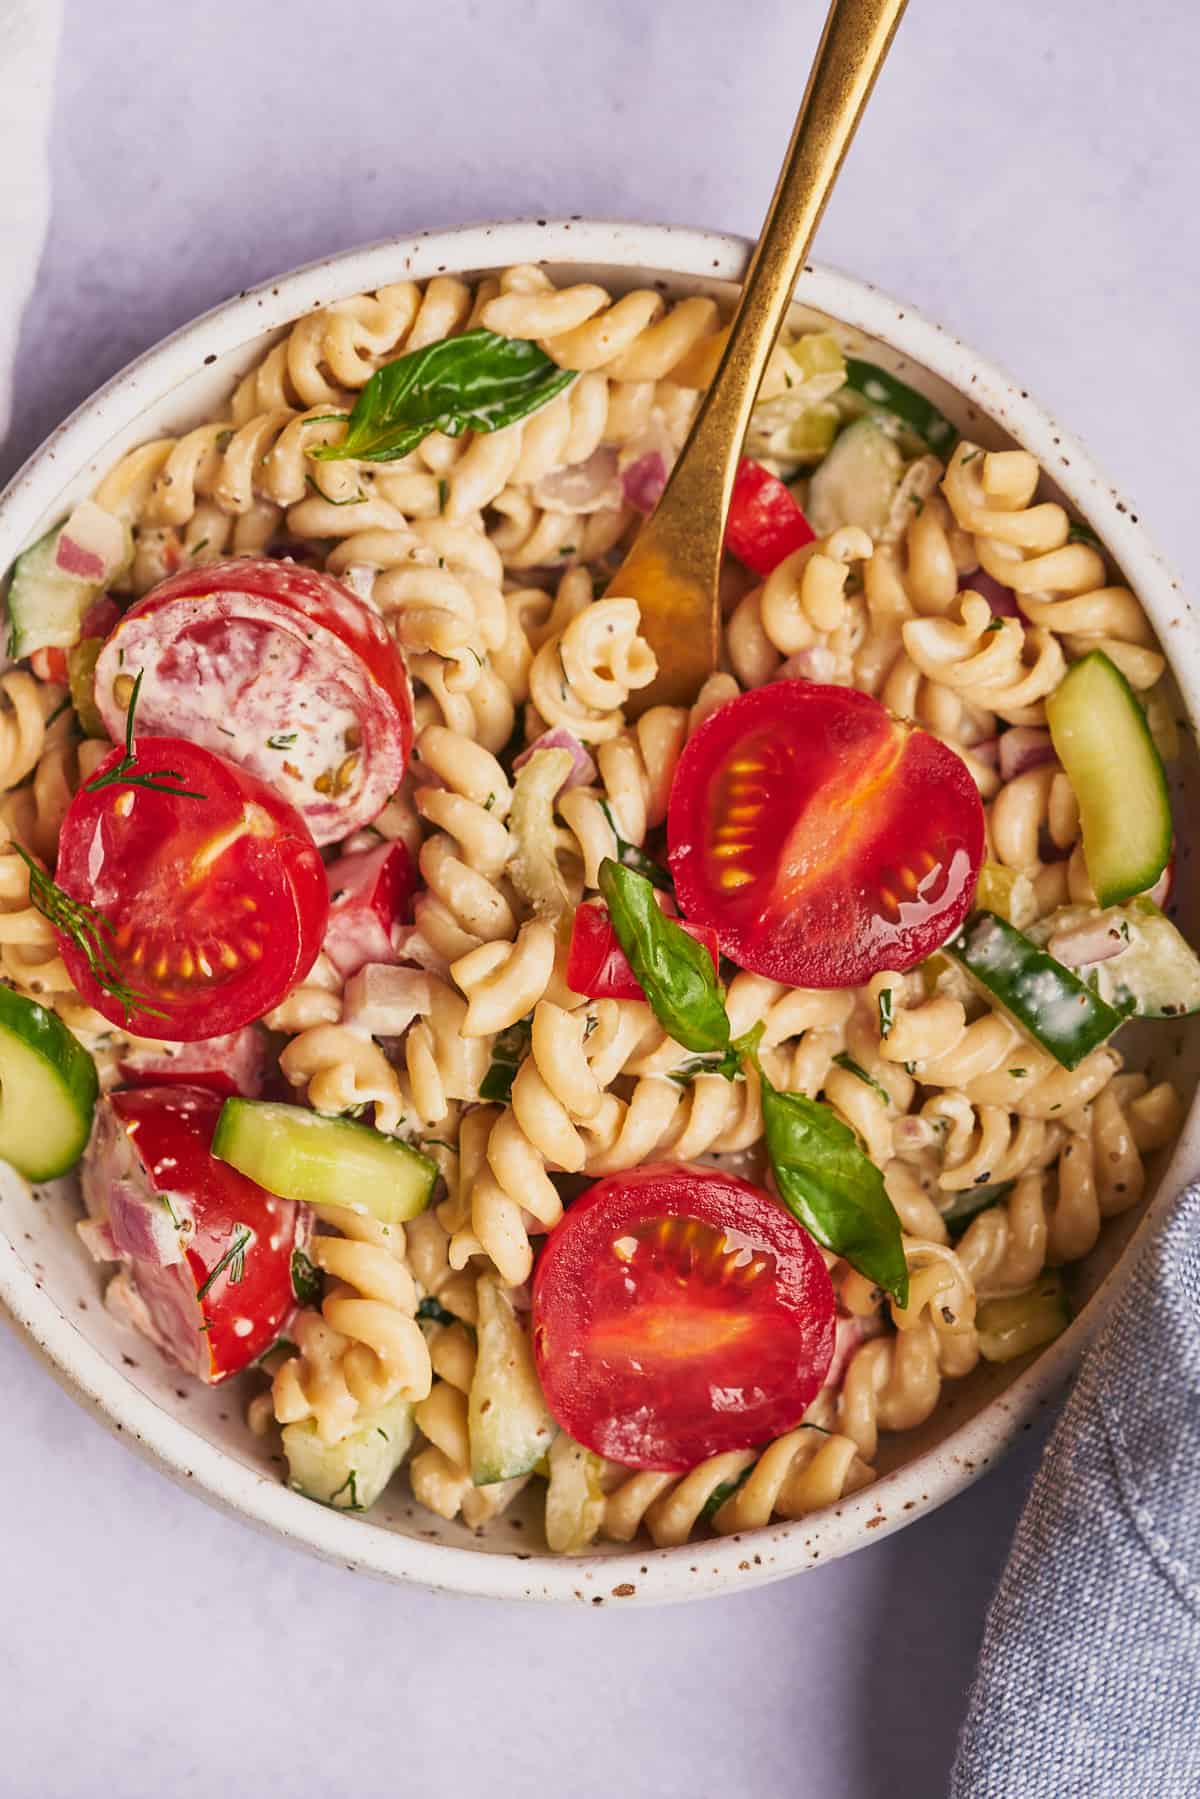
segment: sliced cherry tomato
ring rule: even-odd
[[[41,681],[62,686],[68,686],[69,677],[66,651],[58,646],[43,646],[33,652],[30,658],[30,665],[35,676]]]
[[[133,1292],[125,1297],[130,1317],[172,1360],[208,1384],[217,1384],[248,1366],[280,1336],[297,1305],[292,1283],[292,1255],[307,1242],[311,1217],[307,1209],[277,1198],[209,1153],[222,1099],[200,1088],[172,1086],[116,1092],[102,1101],[84,1167],[83,1186],[91,1221],[84,1234],[99,1254],[124,1260]]]
[[[897,719],[871,696],[846,688],[783,680],[740,695],[708,719],[690,739],[675,773],[668,814],[669,857],[681,908],[689,919],[714,926],[722,948],[739,966],[795,986],[827,988],[860,985],[880,970],[907,971],[953,936],[969,911],[984,852],[984,818],[978,790],[961,759],[934,737]]]
[[[574,913],[566,973],[567,984],[574,992],[588,997],[645,1000],[645,994],[635,976],[614,930],[607,908],[601,904],[588,902]],[[716,970],[720,953],[716,932],[709,927],[680,920],[684,930],[707,949]],[[675,917],[677,909],[665,894],[655,893],[662,911]]]
[[[743,458],[737,471],[726,528],[725,547],[750,569],[764,578],[790,554],[814,540],[815,535],[798,503],[786,485],[758,463]]]
[[[374,818],[401,781],[412,740],[411,697],[403,661],[378,614],[331,576],[288,562],[259,557],[185,570],[160,584],[127,612],[111,635],[95,667],[96,702],[114,741],[123,736],[134,676],[141,671],[137,723],[144,732],[172,732],[228,757],[266,781],[298,808],[319,844],[335,841]]]
[[[583,1445],[626,1466],[674,1471],[690,1468],[711,1455],[768,1441],[797,1424],[824,1380],[834,1349],[836,1306],[831,1280],[815,1242],[783,1207],[749,1183],[709,1167],[662,1163],[604,1179],[576,1200],[547,1239],[534,1279],[532,1320],[535,1357],[546,1401],[559,1424]]]
[[[411,918],[411,903],[417,884],[417,870],[404,845],[398,841],[341,856],[326,868],[330,901],[329,919],[323,947],[338,972],[348,979],[367,963],[389,963],[397,960],[393,937],[394,926]]]
[[[62,823],[56,879],[70,898],[96,909],[108,925],[96,925],[117,981],[139,997],[129,1008],[97,976],[79,940],[60,931],[59,941],[70,976],[85,999],[106,1017],[141,1036],[180,1041],[221,1036],[261,1017],[309,970],[319,951],[328,915],[327,877],[319,854],[299,814],[264,783],[209,750],[172,738],[138,737],[135,762],[126,778],[104,787],[95,785],[121,760],[115,749],[75,796]],[[149,774],[154,787],[135,784]]]

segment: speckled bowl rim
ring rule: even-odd
[[[542,1552],[519,1557],[424,1541],[309,1503],[270,1477],[254,1472],[142,1394],[90,1344],[77,1323],[59,1310],[5,1236],[0,1235],[0,1306],[66,1390],[153,1464],[232,1514],[350,1569],[469,1595],[603,1605],[608,1599],[664,1602],[714,1595],[802,1571],[873,1542],[941,1505],[975,1480],[1062,1385],[1088,1341],[1109,1315],[1141,1245],[1200,1159],[1195,1103],[1171,1160],[1123,1256],[1070,1328],[1001,1394],[939,1444],[835,1509],[792,1523],[668,1550],[638,1546],[628,1553],[563,1560]],[[483,224],[398,238],[332,256],[245,292],[178,330],[115,376],[51,435],[0,496],[0,570],[10,565],[73,476],[152,403],[185,381],[204,362],[325,304],[398,279],[539,261],[655,270],[685,279],[737,281],[751,249],[742,237],[681,228],[572,218]],[[883,341],[947,381],[1037,457],[1118,560],[1163,637],[1185,609],[1177,581],[1083,447],[1002,371],[913,309],[859,280],[825,267],[809,266],[798,285],[797,300]],[[1194,633],[1170,632],[1171,661],[1190,709],[1200,690],[1200,649]]]

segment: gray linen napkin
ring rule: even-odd
[[[952,1777],[951,1799],[1196,1799],[1200,1792],[1200,1191],[1200,1184],[1184,1191],[1166,1226],[1144,1249],[1114,1316],[1088,1354],[1035,1481],[991,1610]]]

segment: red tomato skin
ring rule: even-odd
[[[367,963],[385,963],[397,961],[393,938],[393,926],[411,920],[413,898],[418,885],[417,868],[402,842],[396,841],[340,857],[326,867],[330,908],[323,948],[339,973],[348,979]]]
[[[636,978],[614,930],[606,906],[589,902],[580,906],[574,913],[566,973],[567,985],[576,993],[592,998],[612,998],[645,1001],[645,994]],[[716,971],[720,954],[716,932],[710,928],[679,919],[683,929],[707,950]],[[658,901],[663,910],[673,917],[676,910],[662,894]]]
[[[369,669],[376,683],[389,695],[398,711],[408,720],[411,746],[411,691],[403,659],[376,612],[335,577],[291,561],[247,557],[186,569],[158,585],[126,612],[126,618],[151,614],[182,598],[193,599],[215,593],[255,593],[278,601],[296,614],[340,639]]]
[[[815,535],[798,503],[786,485],[757,462],[744,458],[738,466],[726,528],[725,547],[756,574],[765,578],[790,554],[814,540]]]
[[[311,1221],[308,1209],[275,1197],[209,1153],[222,1103],[221,1097],[200,1087],[175,1086],[117,1091],[108,1098],[154,1188],[168,1195],[178,1218],[191,1220],[191,1229],[179,1235],[196,1299],[198,1327],[207,1341],[207,1371],[199,1377],[214,1386],[245,1369],[279,1338],[297,1308],[291,1275],[292,1253],[307,1242]],[[241,1280],[232,1260],[216,1275],[201,1298],[201,1289],[246,1227],[255,1234],[244,1250]],[[249,1332],[235,1328],[249,1320]]]
[[[798,987],[829,988],[861,985],[882,969],[906,972],[951,938],[968,915],[984,854],[984,817],[979,793],[962,759],[932,736],[891,715],[876,699],[855,689],[781,680],[738,696],[705,721],[686,746],[674,776],[668,814],[668,857],[681,907],[689,918],[715,928],[722,951],[741,967]],[[744,761],[747,745],[774,762],[774,784],[764,781],[756,822],[741,827],[747,847],[739,861],[754,878],[728,895],[715,892],[708,864],[709,845],[720,828],[734,829],[709,793]],[[815,816],[827,825],[815,876],[802,864],[782,892],[780,865],[802,821]]]
[[[165,1018],[134,1006],[129,1011],[96,980],[80,947],[65,934],[56,933],[65,964],[80,994],[103,1016],[142,1037],[185,1042],[222,1036],[258,1020],[306,974],[319,953],[329,911],[324,864],[300,815],[265,784],[224,758],[176,738],[137,738],[135,772],[166,769],[179,772],[181,785],[205,796],[198,800],[120,784],[94,791],[93,781],[116,765],[122,753],[115,748],[71,801],[60,834],[56,881],[72,899],[96,907],[119,932],[125,913],[122,903],[127,875],[149,884],[134,888],[134,898],[148,895],[143,922],[170,936],[171,919],[182,914],[178,896],[197,852],[252,806],[257,826],[214,862],[224,891],[253,885],[271,901],[270,917],[260,908],[257,916],[264,935],[249,979],[203,985],[171,1002],[148,982],[146,969],[125,968],[125,983],[168,1012]],[[173,859],[168,846],[177,832],[184,840]],[[226,909],[216,922],[226,931],[233,911]]]
[[[401,781],[413,743],[412,700],[405,665],[380,616],[333,577],[290,561],[241,557],[230,562],[188,568],[162,582],[123,615],[101,652],[95,675],[96,704],[114,741],[124,736],[126,715],[115,694],[120,673],[143,671],[137,721],[148,733],[176,733],[229,758],[274,786],[300,810],[318,844],[332,843],[373,819]],[[327,782],[319,789],[302,753],[288,747],[303,713],[302,745],[328,757]],[[349,718],[358,736],[340,735]],[[286,677],[271,672],[281,657]],[[204,693],[216,694],[206,707]]]
[[[626,1466],[675,1472],[689,1469],[713,1454],[766,1442],[796,1425],[824,1382],[835,1349],[836,1301],[830,1277],[815,1241],[781,1205],[750,1184],[711,1167],[664,1162],[604,1178],[576,1199],[547,1239],[534,1275],[532,1325],[535,1358],[546,1402],[560,1425],[587,1447]],[[685,1331],[645,1336],[648,1318],[670,1312],[679,1328],[714,1315],[702,1283],[692,1299],[695,1262],[681,1283],[678,1259],[662,1280],[654,1269],[641,1284],[633,1279],[637,1256],[623,1261],[612,1246],[636,1230],[654,1231],[662,1221],[679,1219],[727,1233],[735,1255],[773,1265],[738,1291],[736,1263],[730,1287],[715,1283],[717,1329],[745,1331],[750,1339],[737,1360],[721,1349],[689,1355]],[[713,1386],[724,1389],[719,1410],[710,1402]]]

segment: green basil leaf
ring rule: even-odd
[[[619,861],[647,878],[655,887],[674,896],[674,882],[669,872],[647,855],[640,847],[625,840],[618,829],[611,807],[607,799],[601,799],[599,805],[617,842]]]
[[[300,1305],[315,1305],[319,1300],[323,1285],[321,1272],[302,1249],[297,1248],[293,1252],[291,1260],[291,1282],[294,1295]]]
[[[707,950],[658,907],[650,880],[608,857],[600,864],[599,883],[617,938],[659,1023],[681,1046],[699,1054],[724,1051],[730,1044],[730,1026],[715,969]]]
[[[346,434],[341,443],[311,446],[306,453],[319,461],[349,459],[384,462],[404,458],[435,429],[453,438],[468,430],[490,433],[518,421],[550,401],[575,379],[575,372],[562,369],[532,340],[504,338],[482,328],[426,346],[379,368],[362,389],[349,416]]]
[[[886,1192],[882,1174],[862,1150],[854,1133],[823,1103],[798,1094],[776,1090],[760,1069],[765,1139],[779,1194],[789,1209],[821,1245],[843,1258],[906,1306],[909,1282],[899,1219]]]
[[[753,1056],[765,1031],[765,1021],[759,1021],[747,1033],[731,1042],[727,1050],[717,1055],[696,1057],[682,1063],[668,1072],[668,1078],[683,1086],[688,1086],[701,1073],[717,1073],[731,1083],[741,1074],[744,1062]]]
[[[480,1099],[490,1103],[506,1104],[510,1101],[513,1083],[517,1072],[528,1051],[531,1040],[532,1024],[531,1018],[524,1018],[497,1036],[493,1047],[491,1064],[480,1085],[479,1091]]]

